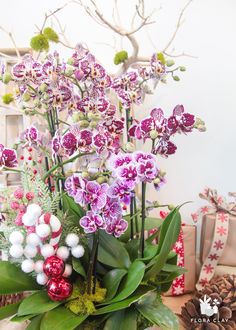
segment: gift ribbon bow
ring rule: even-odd
[[[192,214],[193,221],[197,222],[200,217],[207,214],[216,214],[216,220],[215,224],[214,235],[210,251],[207,256],[203,263],[200,274],[198,282],[196,285],[197,289],[200,290],[210,281],[214,274],[215,269],[222,254],[226,245],[228,235],[229,225],[229,219],[230,215],[236,216],[236,198],[236,193],[229,193],[229,196],[233,197],[235,200],[234,202],[227,202],[226,198],[218,195],[217,191],[209,188],[206,188],[203,192],[199,194],[200,198],[207,200],[210,204],[210,206],[205,206],[200,208],[196,213]]]

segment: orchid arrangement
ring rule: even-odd
[[[139,121],[135,117],[134,107],[142,104],[151,84],[166,79],[169,70],[156,53],[151,58],[149,66],[133,69],[118,77],[112,77],[86,48],[79,44],[68,61],[62,61],[58,53],[48,55],[41,61],[27,55],[8,72],[2,67],[2,80],[13,81],[15,88],[14,98],[25,115],[32,116],[31,124],[20,136],[15,149],[9,149],[0,144],[0,165],[2,170],[21,172],[23,186],[12,193],[11,200],[2,210],[1,245],[9,259],[0,263],[0,294],[30,291],[23,301],[0,309],[0,319],[14,314],[13,321],[31,320],[28,329],[113,329],[119,322],[119,329],[143,329],[156,323],[164,329],[178,329],[177,317],[161,302],[161,293],[168,290],[174,279],[185,271],[176,265],[177,257],[171,250],[179,234],[181,220],[178,207],[173,207],[164,222],[148,216],[148,206],[146,202],[146,185],[153,185],[157,192],[166,181],[165,174],[158,166],[158,155],[167,157],[177,151],[172,139],[176,133],[189,134],[195,129],[204,131],[204,122],[185,111],[183,105],[177,105],[170,117],[165,117],[163,110],[158,108],[151,110],[149,116]],[[150,142],[150,152],[135,150],[135,139]],[[158,227],[151,237],[145,239],[145,232]],[[152,207],[159,207],[158,203],[153,203]],[[158,238],[158,244],[151,243]]]

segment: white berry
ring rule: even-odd
[[[31,273],[34,269],[34,261],[29,259],[27,259],[23,261],[21,265],[21,268],[23,272],[27,273]]]
[[[27,212],[25,212],[33,215],[38,218],[41,215],[42,211],[41,207],[39,205],[35,204],[30,204],[27,208]]]
[[[74,247],[78,245],[79,241],[79,239],[78,235],[74,234],[75,233],[71,233],[66,236],[66,240],[65,240],[67,245],[70,247]]]
[[[55,252],[53,246],[49,244],[46,244],[42,246],[41,249],[41,254],[45,259],[55,254]]]
[[[48,236],[49,236],[50,232],[51,232],[50,227],[49,225],[45,224],[41,224],[37,226],[36,229],[36,233],[39,237],[44,238]]]
[[[19,231],[14,231],[10,234],[9,239],[10,243],[13,244],[22,244],[24,240],[24,235]]]
[[[15,245],[12,245],[9,252],[12,257],[14,258],[18,258],[22,257],[24,251],[22,245],[18,244],[13,244]]]
[[[79,258],[83,256],[85,251],[84,250],[83,246],[81,245],[77,245],[77,246],[72,248],[71,251],[72,255],[77,258]]]
[[[26,258],[34,258],[36,256],[37,252],[37,248],[34,246],[30,245],[26,245],[24,249],[24,254]]]
[[[38,218],[38,217],[33,214],[27,212],[23,215],[22,220],[23,224],[26,226],[34,226]]]
[[[68,248],[66,246],[62,246],[58,248],[57,251],[57,256],[63,260],[66,260],[69,256],[70,253]]]
[[[37,274],[36,280],[38,284],[43,285],[45,285],[47,283],[48,279],[48,278],[44,273],[41,273]]]
[[[69,277],[71,275],[72,271],[72,266],[70,264],[66,264],[65,266],[65,270],[63,274],[64,277]]]
[[[27,236],[26,241],[26,243],[32,246],[38,246],[41,242],[40,238],[39,237],[36,233],[31,233]]]
[[[35,262],[35,267],[34,268],[36,273],[42,273],[43,271],[43,267],[44,261],[43,260],[39,260]]]

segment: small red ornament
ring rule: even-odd
[[[29,155],[28,160],[31,161],[32,159],[31,155],[30,157]]]
[[[43,268],[44,273],[49,277],[54,277],[59,276],[63,274],[65,269],[65,264],[63,260],[56,256],[51,256],[47,258],[44,263]]]
[[[31,152],[32,152],[33,148],[32,150],[32,147],[28,147],[28,151]]]
[[[47,284],[47,292],[50,299],[54,301],[61,301],[67,298],[71,295],[72,291],[73,288],[71,283],[67,280],[69,279],[59,276],[61,277],[55,277],[51,278]]]
[[[24,196],[24,192],[21,188],[17,188],[14,192],[14,197],[17,199],[22,199]]]

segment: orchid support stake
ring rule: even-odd
[[[131,196],[130,205],[130,238],[133,239],[134,235],[134,223],[133,219],[134,207],[134,200],[133,196]],[[127,142],[129,142],[131,141],[128,131],[129,133],[130,124],[132,124],[132,118],[130,116],[130,110],[129,108],[125,110],[126,114],[126,124],[127,138]],[[133,192],[132,193],[133,195]]]
[[[146,210],[145,206],[146,198],[146,183],[144,182],[142,182],[142,211],[141,216],[142,220],[141,229],[140,246],[140,252],[142,259],[144,256],[144,247],[145,243],[144,236],[145,226]]]
[[[90,294],[96,289],[96,267],[98,248],[99,237],[99,233],[97,230],[94,234],[93,232],[93,241],[91,255],[89,263],[87,278],[87,293]],[[93,277],[94,275],[94,279]],[[92,286],[93,284],[93,288]]]

